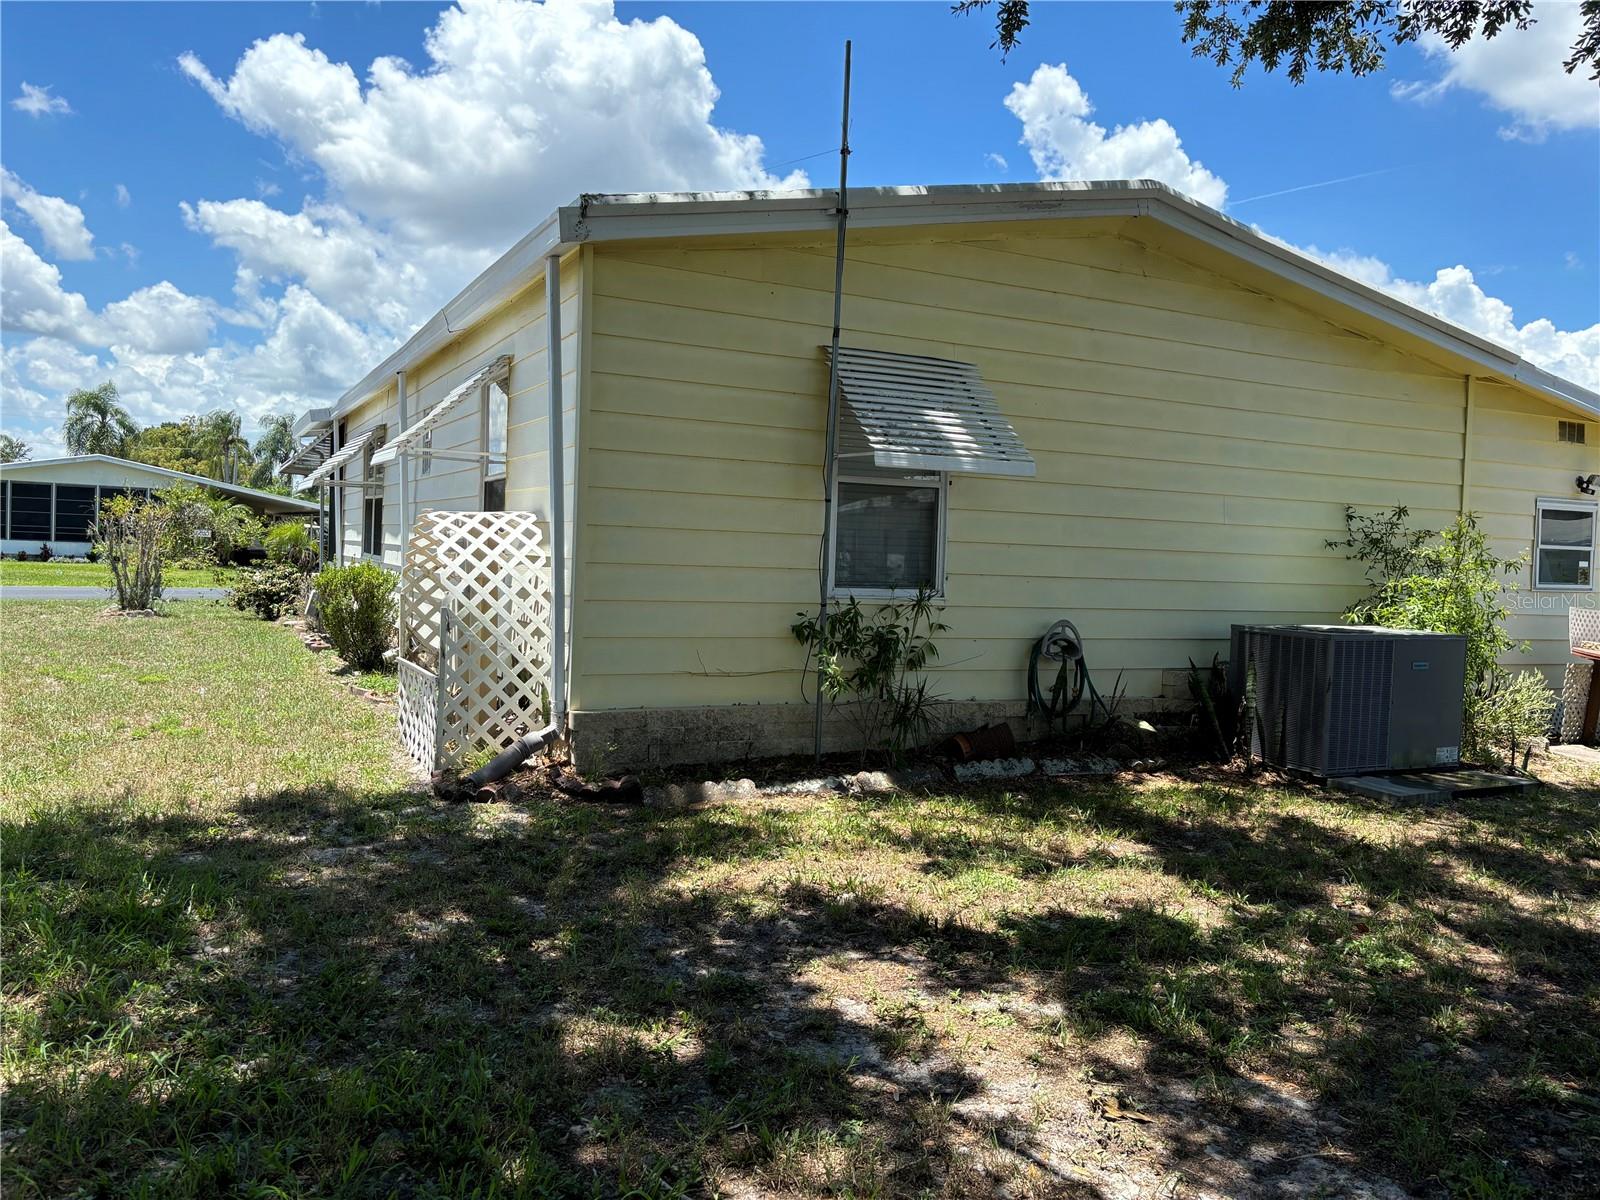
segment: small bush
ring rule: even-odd
[[[310,572],[316,565],[318,554],[316,540],[305,523],[297,520],[285,520],[271,526],[265,533],[264,544],[268,556],[274,561],[293,565],[299,570]]]
[[[1532,741],[1550,735],[1558,698],[1542,674],[1534,670],[1526,670],[1517,674],[1504,673],[1480,703],[1478,717],[1482,742],[1486,752],[1491,755],[1503,754],[1505,761],[1516,764],[1519,753],[1525,768]]]
[[[297,611],[303,600],[307,586],[307,575],[295,566],[281,563],[274,563],[263,567],[241,571],[229,596],[233,606],[241,611],[251,612],[265,620],[273,620]]]
[[[44,562],[50,561],[54,556],[52,548],[47,544],[43,544],[38,554],[39,561]]]
[[[141,499],[118,494],[103,502],[92,532],[93,541],[102,547],[111,569],[116,607],[126,611],[150,610],[162,596],[165,547],[174,512],[159,499]]]
[[[350,666],[360,670],[373,670],[381,667],[394,630],[396,615],[395,578],[375,564],[363,563],[350,566],[325,568],[314,578],[320,620],[333,647]]]

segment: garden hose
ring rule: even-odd
[[[1086,662],[1081,635],[1071,621],[1063,619],[1054,623],[1032,646],[1029,657],[1028,680],[1029,714],[1040,712],[1048,724],[1063,723],[1077,709],[1087,694],[1090,703],[1084,724],[1094,724],[1098,710],[1107,723],[1113,718],[1112,710],[1096,688]],[[1047,694],[1041,685],[1040,666],[1042,660],[1059,663],[1054,682]]]

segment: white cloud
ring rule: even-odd
[[[186,224],[236,254],[240,267],[250,272],[256,288],[261,280],[300,280],[335,310],[349,316],[375,319],[388,328],[406,324],[416,299],[426,290],[422,269],[414,254],[395,255],[389,240],[363,224],[353,213],[334,205],[309,205],[297,214],[285,213],[257,200],[237,199],[223,202],[208,201],[181,205]]]
[[[125,184],[119,182],[115,186],[115,198],[119,207],[126,208],[131,204],[131,196],[129,190]]]
[[[4,221],[0,219],[0,326],[7,331],[48,335],[72,342],[83,342],[90,336],[95,320],[82,295],[64,290],[60,268],[44,261],[28,243],[16,235]]]
[[[984,160],[991,166],[998,170],[1003,171],[1008,170],[1008,161],[1004,156],[996,152],[989,152],[984,155]]]
[[[1151,179],[1163,182],[1217,209],[1226,203],[1227,184],[1186,153],[1175,129],[1164,118],[1116,127],[1111,133],[1088,119],[1095,108],[1064,64],[1041,64],[1027,83],[1015,83],[1004,104],[1023,124],[1021,143],[1026,146],[1043,180],[1112,180]]]
[[[309,180],[323,179],[327,192],[290,213],[261,202],[280,192],[269,179],[254,180],[254,198],[197,199],[181,210],[190,229],[236,257],[233,296],[219,301],[186,295],[168,282],[144,288],[96,313],[25,242],[6,231],[6,327],[67,340],[95,351],[73,365],[72,387],[99,377],[115,379],[136,419],[149,422],[215,407],[238,406],[251,422],[268,412],[305,407],[339,394],[549,209],[586,190],[804,186],[802,172],[779,178],[764,168],[761,140],[718,127],[711,118],[718,94],[697,38],[669,19],[622,22],[602,0],[559,0],[547,5],[470,1],[441,15],[426,37],[424,67],[382,58],[364,70],[330,59],[300,36],[274,35],[247,48],[230,73],[219,78],[190,54],[179,64],[228,114],[281,144]],[[38,355],[16,367],[36,396],[56,392],[65,377],[33,378]],[[222,330],[247,332],[242,344]]]
[[[87,260],[93,258],[93,235],[87,230],[83,211],[64,199],[39,193],[6,168],[0,167],[0,197],[12,204],[26,216],[39,231],[49,249],[57,258],[65,260]]]
[[[1326,252],[1314,246],[1291,247],[1339,272],[1509,348],[1530,361],[1593,390],[1600,390],[1600,322],[1582,330],[1561,330],[1544,317],[1519,325],[1510,304],[1485,292],[1469,268],[1460,264],[1436,270],[1433,280],[1422,283],[1396,276],[1391,267],[1380,259],[1348,251]]]
[[[609,0],[555,0],[543,5],[511,0],[464,0],[460,8],[446,10],[425,37],[430,66],[420,72],[396,57],[373,61],[363,85],[351,65],[332,61],[298,35],[278,34],[252,44],[227,78],[219,78],[190,53],[179,64],[226,112],[321,169],[341,203],[411,244],[443,243],[460,249],[499,252],[525,233],[537,217],[583,191],[803,187],[803,172],[780,179],[765,169],[761,139],[721,129],[711,119],[718,94],[698,39],[669,18],[619,22]]]
[[[208,301],[187,295],[170,282],[163,281],[155,285],[139,289],[126,298],[107,305],[102,315],[103,340],[112,346],[152,354],[179,354],[203,350],[208,345],[213,326],[212,305]]]
[[[1582,29],[1582,14],[1577,3],[1540,3],[1531,10],[1536,23],[1525,31],[1508,26],[1492,39],[1474,38],[1453,52],[1438,35],[1426,35],[1421,42],[1422,50],[1441,71],[1432,81],[1396,81],[1390,92],[1398,98],[1430,103],[1455,88],[1479,93],[1494,108],[1513,117],[1513,122],[1500,130],[1503,137],[1539,142],[1553,130],[1600,128],[1600,92],[1584,68],[1569,74],[1561,68]]]
[[[20,94],[10,102],[12,107],[36,118],[48,115],[64,115],[71,114],[73,110],[65,99],[51,94],[51,85],[40,87],[25,81],[20,84]]]
[[[1023,140],[1043,178],[1116,179],[1144,177],[1161,180],[1219,208],[1227,196],[1227,184],[1187,156],[1174,129],[1163,120],[1118,129],[1111,135],[1085,119],[1094,107],[1064,66],[1041,65],[1027,84],[1017,83],[1004,103],[1023,124]],[[1600,391],[1600,323],[1578,330],[1562,330],[1545,317],[1517,324],[1511,305],[1486,293],[1469,268],[1459,264],[1437,270],[1432,281],[1420,282],[1398,277],[1383,260],[1348,250],[1327,253],[1313,246],[1302,247],[1274,238],[1282,245],[1316,259],[1331,268],[1507,347],[1534,363],[1589,388]]]

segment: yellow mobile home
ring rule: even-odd
[[[1591,602],[1596,512],[1580,480],[1599,470],[1600,395],[1534,367],[1510,351],[1340,275],[1154,182],[858,190],[851,193],[843,298],[839,469],[830,561],[822,561],[836,192],[591,196],[556,212],[333,406],[301,422],[326,474],[362,485],[338,491],[336,556],[399,565],[403,530],[426,508],[516,508],[560,518],[568,669],[557,701],[580,761],[694,761],[809,750],[812,724],[792,621],[817,605],[823,576],[836,596],[876,598],[932,587],[948,628],[931,681],[949,728],[1023,714],[1028,647],[1057,618],[1074,620],[1105,680],[1120,674],[1134,708],[1181,699],[1187,662],[1225,653],[1231,623],[1327,621],[1360,592],[1360,571],[1324,544],[1343,533],[1343,507],[1409,506],[1416,522],[1435,528],[1475,510],[1502,551],[1530,555],[1511,633],[1532,643],[1530,662],[1558,676],[1567,659],[1566,608]],[[563,461],[550,470],[550,398],[560,402]]]

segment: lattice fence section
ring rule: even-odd
[[[415,761],[431,768],[436,763],[438,748],[438,676],[413,662],[402,659],[398,661],[397,692],[399,731],[403,747]]]
[[[543,723],[549,710],[551,643],[550,567],[540,518],[527,512],[429,512],[414,524],[401,577],[399,608],[401,658],[417,670],[411,673],[418,699],[409,709],[402,703],[401,726],[431,727],[425,756],[413,751],[419,762],[438,768],[456,766],[478,746],[498,750]],[[433,711],[426,713],[420,696],[423,673],[435,679]],[[406,744],[422,750],[424,739],[417,731]]]
[[[1583,607],[1568,607],[1569,627],[1569,648],[1576,649],[1586,646],[1593,647],[1600,647],[1600,609]]]

